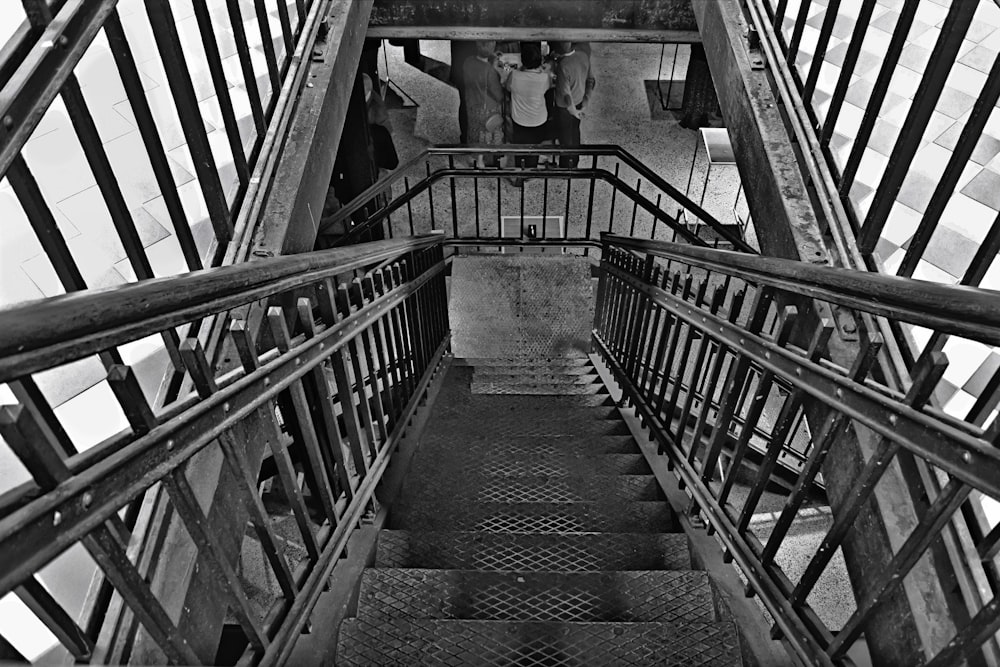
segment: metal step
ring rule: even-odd
[[[658,533],[673,532],[673,518],[669,505],[664,502],[643,501],[624,503],[591,502],[566,504],[544,503],[477,503],[420,501],[393,505],[386,528],[416,531],[478,531],[494,533],[522,532],[557,533],[605,532],[610,533]]]
[[[562,384],[548,383],[530,384],[514,382],[486,381],[488,382],[473,382],[471,389],[473,394],[539,395],[587,395],[606,394],[606,389],[603,384]]]
[[[453,365],[477,368],[488,367],[536,367],[540,366],[551,367],[577,367],[592,366],[590,358],[586,356],[568,357],[558,357],[540,358],[524,356],[523,357],[489,358],[454,358]]]
[[[338,643],[338,665],[440,665],[455,666],[480,665],[522,665],[582,667],[634,665],[641,666],[727,667],[741,665],[737,631],[730,622],[700,623],[562,623],[445,620],[427,619],[414,620],[399,618],[381,622],[364,619],[350,619],[342,625]]]
[[[543,476],[566,477],[580,477],[604,475],[649,475],[652,471],[642,454],[612,454],[595,457],[580,457],[557,455],[542,456],[525,454],[515,457],[491,457],[478,459],[465,453],[443,458],[429,448],[416,455],[409,474],[413,479],[425,476],[443,480],[449,477],[460,483],[466,477],[475,475],[505,477]]]
[[[442,430],[448,433],[463,434],[472,437],[488,435],[492,437],[544,436],[549,437],[582,435],[589,436],[614,435],[629,435],[630,431],[625,423],[619,419],[600,418],[583,411],[574,411],[570,414],[537,412],[529,415],[511,413],[501,414],[482,413],[476,416],[473,424],[468,416],[463,417],[458,415],[435,423],[435,431]]]
[[[478,369],[473,373],[472,385],[488,383],[508,383],[534,385],[578,385],[602,384],[599,375],[592,369],[583,369],[584,372],[575,373],[569,372],[551,372],[543,370],[527,368],[523,369],[507,369],[495,372],[484,372]]]
[[[639,446],[630,435],[580,436],[568,437],[506,436],[495,439],[482,437],[466,439],[457,451],[449,448],[449,443],[454,442],[449,436],[426,436],[426,441],[422,443],[420,451],[422,455],[455,457],[464,460],[477,460],[485,458],[501,458],[506,459],[523,456],[558,456],[579,458],[596,457],[608,454],[640,454]]]
[[[710,623],[717,620],[707,573],[692,571],[647,571],[571,573],[379,568],[370,568],[364,572],[359,596],[357,616],[378,619],[392,618],[580,622],[687,622]]]
[[[529,533],[415,532],[392,530],[383,530],[379,536],[375,567],[540,571],[677,570],[691,568],[687,537],[682,534],[586,533],[567,535],[545,535]]]
[[[473,370],[473,377],[478,378],[496,377],[549,376],[563,377],[574,376],[596,376],[597,372],[592,365],[577,365],[536,364],[532,365],[516,365],[506,366],[496,365],[476,366]]]
[[[606,500],[613,502],[655,500],[665,500],[665,495],[653,475],[537,476],[514,477],[491,475],[464,475],[460,477],[447,473],[420,477],[407,484],[402,498],[415,499],[460,499],[472,502],[500,502],[511,503],[528,502],[565,503]]]

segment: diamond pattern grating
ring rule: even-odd
[[[603,500],[621,501],[644,500],[664,500],[662,493],[654,477],[641,475],[572,477],[568,476],[543,476],[519,477],[463,475],[459,477],[445,474],[413,480],[407,485],[405,498],[442,499],[453,498],[476,502],[517,503],[567,503]]]
[[[413,530],[445,530],[462,531],[564,533],[593,532],[636,532],[647,533],[670,532],[672,525],[671,511],[666,503],[646,501],[616,504],[604,503],[549,504],[541,503],[454,503],[421,501],[394,506],[389,519],[389,528]]]
[[[360,619],[346,621],[340,633],[339,665],[436,665],[455,666],[476,665],[534,667],[586,667],[616,665],[698,667],[723,667],[741,664],[735,627],[728,623],[535,623],[483,621],[466,621],[394,618],[381,623]]]
[[[690,556],[686,537],[680,534],[613,534],[601,533],[565,535],[455,533],[412,533],[404,531],[384,531],[380,534],[376,562],[377,567],[407,567],[436,569],[548,571],[665,570],[690,568]]]
[[[590,622],[712,622],[716,620],[711,589],[705,572],[684,571],[559,573],[373,568],[364,573],[357,615],[373,618],[395,617],[491,620]]]
[[[597,457],[577,457],[561,455],[546,456],[524,455],[517,458],[502,455],[485,457],[477,460],[468,455],[461,455],[443,461],[428,451],[414,461],[410,474],[412,479],[431,477],[443,483],[454,482],[471,475],[496,476],[551,476],[556,477],[606,475],[648,475],[651,471],[641,454],[610,454]]]

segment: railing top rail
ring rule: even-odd
[[[520,154],[543,155],[560,155],[601,156],[618,158],[656,187],[678,202],[695,217],[702,221],[743,252],[756,253],[754,249],[729,232],[722,223],[630,153],[618,145],[587,144],[576,148],[563,148],[546,145],[507,145],[500,147],[471,147],[459,145],[440,145],[428,147],[393,171],[388,177],[375,183],[337,211],[330,223],[344,222],[352,215],[369,204],[371,199],[393,184],[399,181],[414,167],[431,156],[470,156],[484,154],[516,155]],[[477,170],[439,169],[432,172],[413,188],[412,196],[443,177],[471,175]],[[578,169],[567,173],[554,170],[547,170],[542,174],[546,177],[591,176],[594,170]],[[489,173],[495,177],[507,174],[504,170],[490,169]],[[361,227],[351,230],[352,235],[359,231]],[[382,211],[375,218],[380,219]],[[606,176],[613,178],[609,171]],[[406,200],[399,198],[400,204]]]
[[[995,345],[1000,345],[1000,293],[989,289],[939,283],[776,258],[653,240],[642,240],[605,233],[603,240],[618,247],[681,261],[685,263],[787,291],[876,314]]]
[[[73,293],[25,303],[0,311],[0,382],[49,368],[209,315],[227,310],[292,288],[322,280],[416,250],[439,244],[443,241],[442,233],[367,243],[348,247],[273,258],[192,272],[178,276],[150,280],[104,289]]]

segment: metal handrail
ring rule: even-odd
[[[64,295],[20,304],[0,311],[0,383],[90,355],[108,347],[120,345],[205,316],[218,313],[279,293],[297,285],[321,280],[441,243],[444,237],[438,232],[417,237],[387,240],[348,247],[280,257],[203,270],[177,276]]]
[[[356,213],[405,177],[406,173],[431,156],[447,157],[485,155],[505,156],[530,155],[594,157],[592,168],[530,170],[494,169],[458,169],[451,167],[434,169],[404,193],[373,213],[362,223],[350,229],[347,235],[338,241],[338,245],[350,243],[361,238],[389,216],[440,180],[460,178],[491,178],[527,176],[535,178],[582,179],[597,178],[606,182],[691,243],[707,246],[704,241],[618,177],[616,173],[596,167],[598,157],[616,157],[659,189],[678,202],[722,238],[743,252],[757,254],[756,250],[706,211],[628,152],[616,145],[584,145],[573,149],[559,148],[546,145],[530,146],[512,146],[499,147],[435,146],[427,148],[395,170],[392,174],[369,187],[338,211],[330,220],[330,224],[345,223]]]
[[[1000,345],[1000,293],[993,290],[959,285],[950,285],[888,275],[735,252],[660,241],[634,239],[616,235],[604,235],[603,239],[614,246],[668,259],[680,260],[690,265],[781,289],[785,291],[853,308],[995,345]]]
[[[0,433],[33,479],[5,494],[0,521],[0,597],[14,591],[31,605],[74,658],[113,662],[100,638],[113,632],[115,645],[132,645],[137,621],[146,629],[146,638],[173,663],[192,664],[206,660],[191,648],[204,629],[174,622],[164,609],[161,586],[194,586],[195,577],[211,576],[206,585],[220,587],[203,614],[233,612],[250,643],[244,660],[283,665],[421,401],[449,343],[441,233],[216,268],[175,277],[47,299],[0,311],[0,374],[12,384],[33,387],[35,373],[213,314],[227,317],[237,364],[212,368],[197,337],[184,339],[179,351],[195,390],[158,413],[150,406],[132,368],[120,363],[112,366],[106,379],[129,426],[81,454],[39,391],[21,391],[16,405],[0,406]],[[92,617],[80,626],[40,585],[35,574],[72,545],[82,543],[133,619],[131,629],[118,630],[121,613]],[[130,555],[144,537],[120,511],[157,484],[171,507],[161,531],[186,531],[198,560],[189,583],[161,575],[172,564]],[[259,619],[231,566],[232,542],[222,542],[215,532],[244,532],[247,521],[253,526],[282,592]],[[260,499],[257,481],[263,457],[275,460],[279,484],[295,517],[307,558],[289,564]],[[223,498],[207,514],[195,497],[196,478],[211,490],[212,479],[204,477],[202,453],[210,449],[234,475]],[[263,300],[279,304],[267,308],[268,341],[246,327],[242,306]],[[288,447],[304,458],[308,486],[322,518],[307,511]]]
[[[870,331],[849,368],[824,363],[833,323],[800,317],[787,296],[800,295],[955,333],[978,340],[994,340],[1000,324],[1000,294],[992,292],[669,243],[605,235],[595,319],[595,345],[692,496],[693,511],[704,516],[774,618],[777,630],[806,664],[850,664],[844,655],[875,613],[879,611],[937,541],[956,540],[966,567],[992,583],[964,600],[970,612],[946,620],[955,636],[924,647],[932,665],[955,664],[981,650],[991,655],[1000,612],[995,576],[1000,532],[974,515],[978,494],[1000,501],[1000,421],[986,429],[952,419],[929,406],[948,361],[943,354],[931,351],[904,395],[870,377],[882,339]],[[888,470],[913,462],[937,484],[925,482],[926,504],[858,596],[858,607],[838,633],[825,626],[806,601],[837,549],[849,539],[866,540],[866,532],[850,537],[863,506],[881,500],[876,489]],[[849,431],[872,447],[848,490],[842,488],[831,525],[797,582],[790,579],[775,559],[816,476],[841,460],[834,444]],[[783,448],[795,435],[794,418],[813,406],[808,430],[797,435],[809,439],[806,459],[776,524],[759,537],[749,524]],[[791,388],[775,407],[764,461],[741,506],[731,508],[732,492],[749,445],[750,429],[763,413],[765,400],[779,379]],[[706,271],[698,297],[676,291],[677,278],[695,269]],[[712,298],[707,304],[702,297],[710,275],[721,275]],[[811,340],[805,349],[788,345],[791,334]],[[657,371],[672,371],[672,380],[656,383]],[[754,383],[746,375],[751,365],[763,371]],[[737,443],[721,467],[723,448]],[[940,571],[962,566],[950,558]],[[704,385],[696,396],[694,378]],[[937,569],[919,576],[936,577]],[[674,288],[664,289],[671,275]]]

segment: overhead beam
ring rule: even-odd
[[[532,40],[553,39],[576,41],[669,42],[692,43],[700,40],[691,0],[612,0],[601,2],[594,0],[492,0],[488,2],[470,3],[460,0],[375,0],[369,24],[369,37],[388,38]]]

